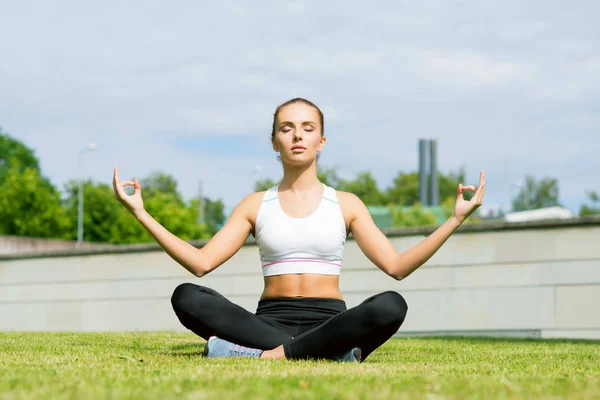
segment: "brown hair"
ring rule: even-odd
[[[279,113],[282,108],[288,105],[296,103],[302,103],[312,107],[318,112],[320,121],[321,129],[321,136],[325,135],[324,134],[324,118],[323,114],[319,108],[315,104],[310,101],[303,98],[294,98],[278,106],[274,114],[273,119],[273,124],[272,129],[271,140],[275,139],[274,138],[277,127],[276,126],[276,120]]]

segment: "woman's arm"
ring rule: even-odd
[[[165,251],[169,256],[193,274],[200,277],[210,272],[226,261],[238,251],[247,239],[251,231],[250,215],[252,210],[256,205],[257,194],[250,195],[238,205],[225,225],[205,246],[199,249],[172,234],[144,210],[141,194],[141,188],[138,181],[127,181],[119,182],[118,168],[115,168],[113,179],[113,186],[117,199],[129,210]],[[133,195],[128,195],[124,190],[124,186],[134,186],[135,190]]]
[[[457,199],[453,215],[434,232],[418,244],[406,251],[398,253],[389,240],[377,227],[373,221],[366,207],[360,199],[354,195],[344,196],[346,205],[351,212],[351,223],[350,228],[358,245],[367,257],[377,266],[387,274],[398,280],[404,279],[431,258],[435,253],[457,229],[471,213],[475,211],[482,203],[485,189],[484,172],[480,174],[480,187],[459,185]],[[475,194],[470,201],[463,200],[463,190],[474,190]]]

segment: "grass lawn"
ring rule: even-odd
[[[201,356],[204,342],[192,334],[163,333],[25,333],[0,332],[0,399],[86,399],[103,398],[126,399],[180,398],[185,399],[240,399],[257,398],[280,399],[318,399],[511,398],[600,398],[600,341],[561,341],[511,340],[471,338],[392,339],[361,364],[339,363],[320,361],[278,361],[242,358],[228,359],[207,359]]]

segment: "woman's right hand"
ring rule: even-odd
[[[117,200],[125,206],[130,212],[136,216],[144,211],[144,207],[141,192],[141,187],[137,179],[133,181],[129,180],[121,182],[119,180],[119,172],[118,167],[115,166],[113,178],[113,187]],[[127,186],[134,186],[134,191],[133,195],[128,195],[123,188]]]

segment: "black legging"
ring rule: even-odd
[[[334,299],[319,299],[287,298],[260,300],[256,315],[230,301],[214,290],[186,282],[175,289],[171,301],[176,314],[183,325],[206,340],[213,335],[240,345],[266,350],[275,348],[283,344],[286,358],[295,359],[316,358],[333,359],[355,347],[361,347],[363,360],[373,351],[395,334],[403,322],[407,312],[407,305],[403,297],[395,292],[389,291],[370,297],[359,305],[347,310],[343,301]]]

